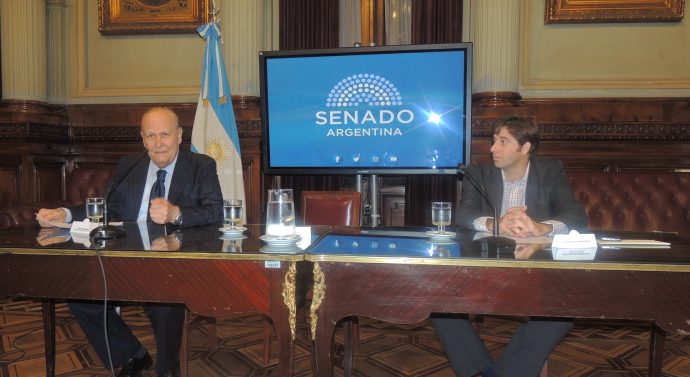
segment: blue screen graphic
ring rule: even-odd
[[[267,57],[265,62],[264,87],[265,114],[268,134],[268,167],[273,168],[428,169],[455,169],[459,163],[465,163],[466,113],[466,77],[467,51],[463,49],[447,50],[331,55]]]

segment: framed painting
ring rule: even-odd
[[[99,30],[102,35],[162,34],[173,33],[195,33],[197,28],[209,20],[209,0],[98,0],[99,12]]]
[[[658,22],[681,21],[684,15],[684,0],[545,0],[545,24],[562,23],[593,23],[616,22]]]

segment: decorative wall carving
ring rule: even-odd
[[[90,143],[94,142],[103,143],[136,143],[141,142],[141,137],[139,133],[139,129],[134,127],[70,127],[71,141],[74,143]],[[185,129],[183,129],[183,140],[185,140]],[[190,139],[189,135],[187,135],[186,141]]]
[[[614,123],[579,123],[575,124],[567,123],[539,123],[541,139],[555,141],[615,141],[634,142],[657,141],[686,141],[690,140],[690,123],[648,123],[616,122]]]
[[[253,138],[260,138],[262,134],[262,125],[260,120],[246,120],[244,121],[237,121],[238,133],[240,137]]]
[[[65,143],[68,141],[69,131],[67,127],[27,122],[17,123],[19,122],[0,123],[0,140],[7,141],[30,142],[59,143]]]
[[[615,141],[632,142],[655,141],[690,141],[690,122],[629,122],[573,123],[537,122],[540,129],[540,137],[542,141]],[[488,119],[477,119],[472,122],[472,138],[492,138],[491,131],[494,120]]]

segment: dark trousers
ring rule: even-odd
[[[153,326],[157,349],[156,364],[157,373],[165,373],[177,364],[181,341],[185,312],[185,306],[175,305],[147,304],[143,307]],[[118,367],[123,365],[130,359],[136,356],[142,345],[122,318],[117,314],[113,305],[109,305],[106,311],[109,343],[113,366]],[[109,364],[104,332],[103,319],[103,303],[70,302],[68,307],[84,331],[90,343],[94,348],[104,365],[109,368]]]
[[[531,320],[520,324],[503,353],[496,361],[493,360],[473,325],[469,320],[458,318],[441,317],[431,317],[437,335],[447,355],[452,368],[457,376],[464,377],[471,377],[491,367],[493,371],[497,373],[502,377],[536,377],[552,351],[560,341],[572,328],[572,322],[544,321]]]

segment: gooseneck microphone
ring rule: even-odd
[[[481,239],[486,241],[487,243],[494,246],[497,252],[508,251],[513,252],[516,243],[513,239],[506,237],[499,236],[499,220],[500,218],[496,206],[490,198],[487,191],[466,169],[465,164],[458,164],[458,172],[468,179],[470,183],[479,193],[482,198],[488,203],[492,210],[493,216],[493,232],[492,236]]]
[[[110,185],[107,190],[104,201],[104,217],[103,215],[104,224],[92,230],[89,235],[92,240],[104,240],[117,239],[126,236],[126,231],[121,227],[109,225],[109,215],[108,206],[110,197],[112,193],[124,180],[141,160],[149,154],[145,151],[132,163],[121,177],[115,182]]]

